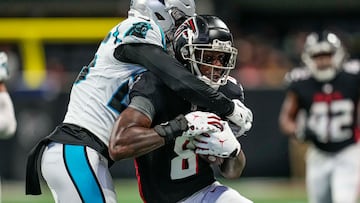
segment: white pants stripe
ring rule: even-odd
[[[179,201],[179,203],[232,203],[252,203],[254,202],[250,200],[240,194],[240,193],[233,189],[227,186],[223,185],[217,181],[214,182],[214,183],[202,189],[191,196],[183,200]]]

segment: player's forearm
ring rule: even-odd
[[[294,122],[290,122],[284,126],[283,127],[283,132],[289,136],[291,136],[289,137],[295,136],[296,128],[296,124]]]
[[[114,160],[118,160],[135,157],[142,155],[160,147],[164,144],[164,138],[160,137],[151,127],[151,120],[146,116],[140,112],[133,108],[129,107],[122,112],[116,121],[113,128],[110,139],[109,144],[109,153],[110,157]]]
[[[115,49],[114,57],[121,61],[132,63],[140,64],[163,80],[166,85],[183,97],[194,104],[210,109],[216,113],[216,114],[226,116],[231,114],[234,109],[234,105],[232,101],[219,92],[197,79],[194,75],[184,68],[182,64],[172,57],[164,52],[162,49],[153,45],[137,44],[128,45],[123,45]]]
[[[288,136],[293,137],[295,136],[296,130],[296,121],[288,116],[284,115],[282,115],[279,120],[280,128],[281,131]]]
[[[121,129],[116,133],[120,134],[111,140],[109,148],[110,156],[114,161],[130,158],[137,157],[143,155],[152,151],[164,145],[164,139],[161,137],[152,129],[140,127],[131,127],[126,129]]]
[[[2,81],[0,81],[0,93],[3,92],[7,92],[7,89],[5,83]]]
[[[279,120],[280,130],[285,134],[291,137],[295,137],[296,132],[297,128],[296,119],[299,111],[299,107],[297,95],[293,92],[291,91],[286,94],[286,95],[281,108],[279,116]]]
[[[225,159],[223,163],[219,166],[220,168],[220,172],[222,176],[228,179],[234,179],[240,177],[241,174],[244,168],[246,163],[246,159],[244,154],[243,151],[240,151],[239,155],[233,158],[229,158]]]

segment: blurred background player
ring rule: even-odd
[[[356,203],[358,198],[360,183],[360,146],[358,141],[359,133],[357,124],[358,104],[360,96],[360,70],[359,61],[347,61],[347,53],[337,35],[331,32],[325,32],[319,33],[310,33],[306,39],[302,55],[302,59],[306,67],[293,69],[287,76],[289,84],[279,117],[280,126],[284,133],[296,139],[310,143],[306,157],[306,181],[309,203]],[[296,122],[300,110],[305,110],[306,118],[301,122]]]
[[[17,124],[14,108],[13,103],[9,94],[6,87],[5,81],[9,78],[8,59],[7,54],[4,52],[0,51],[0,139],[7,139],[12,137],[15,135]],[[0,173],[0,202],[2,198],[2,192],[1,171]]]
[[[245,156],[242,151],[240,144],[227,123],[215,115],[206,118],[199,116],[206,112],[196,111],[185,116],[181,115],[196,110],[206,110],[184,100],[168,87],[152,73],[148,71],[143,73],[135,80],[130,92],[130,104],[120,115],[114,127],[109,146],[110,157],[115,161],[132,157],[135,158],[140,193],[143,201],[148,203],[195,202],[223,203],[234,202],[248,203],[252,202],[230,187],[220,184],[215,178],[210,163],[216,164],[220,169],[221,174],[225,177],[234,179],[240,176],[245,165]],[[185,63],[190,70],[205,83],[222,92],[230,98],[243,100],[243,89],[233,80],[228,80],[229,71],[234,68],[237,54],[237,50],[233,45],[232,35],[224,22],[215,16],[200,15],[189,19],[182,24],[176,32],[174,43],[175,53],[178,59]],[[181,124],[185,119],[190,120],[193,115],[195,121],[203,123],[211,123],[220,130],[203,134],[182,134]],[[248,117],[253,118],[250,111]]]
[[[98,48],[93,61],[82,69],[72,88],[68,109],[62,124],[57,127],[53,133],[41,141],[29,154],[27,166],[26,194],[41,194],[37,170],[37,160],[41,157],[41,171],[51,191],[56,202],[86,202],[90,201],[103,202],[116,202],[116,197],[111,176],[108,169],[112,162],[108,158],[108,144],[111,131],[116,118],[127,105],[128,83],[135,75],[145,71],[145,67],[154,72],[170,86],[185,97],[196,101],[200,103],[226,114],[241,126],[244,122],[241,115],[248,110],[245,106],[236,105],[229,99],[203,83],[191,74],[183,69],[183,65],[166,53],[166,38],[173,29],[188,17],[195,15],[195,4],[193,0],[168,0],[164,1],[150,0],[132,0],[128,18],[113,28]]]
[[[0,52],[0,139],[4,139],[12,137],[15,133],[17,124],[14,110],[13,103],[7,90],[5,82],[8,79],[9,75],[8,64],[8,60],[7,56],[5,52]]]

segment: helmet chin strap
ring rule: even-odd
[[[211,87],[216,90],[218,90],[221,84],[218,82],[214,82],[212,81],[207,77],[203,75],[202,76],[198,76],[199,79]]]
[[[326,68],[327,69],[319,70],[317,67],[316,63],[307,55],[303,55],[302,58],[306,66],[310,71],[312,75],[316,80],[320,82],[324,82],[328,81],[332,79],[336,76],[337,72],[339,69],[339,67],[335,65],[332,65]]]
[[[329,80],[333,79],[336,75],[337,70],[335,68],[331,67],[330,67],[328,68],[327,68],[323,70],[317,70],[313,71],[313,77],[317,80],[321,82],[329,81]]]

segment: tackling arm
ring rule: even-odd
[[[233,113],[234,109],[234,103],[221,93],[215,90],[198,79],[183,67],[183,65],[174,58],[169,55],[160,47],[149,44],[124,44],[126,45],[121,45],[115,49],[114,57],[121,61],[138,64],[142,65],[155,74],[170,88],[189,101],[199,106],[211,109],[213,111],[218,115],[227,116]]]

